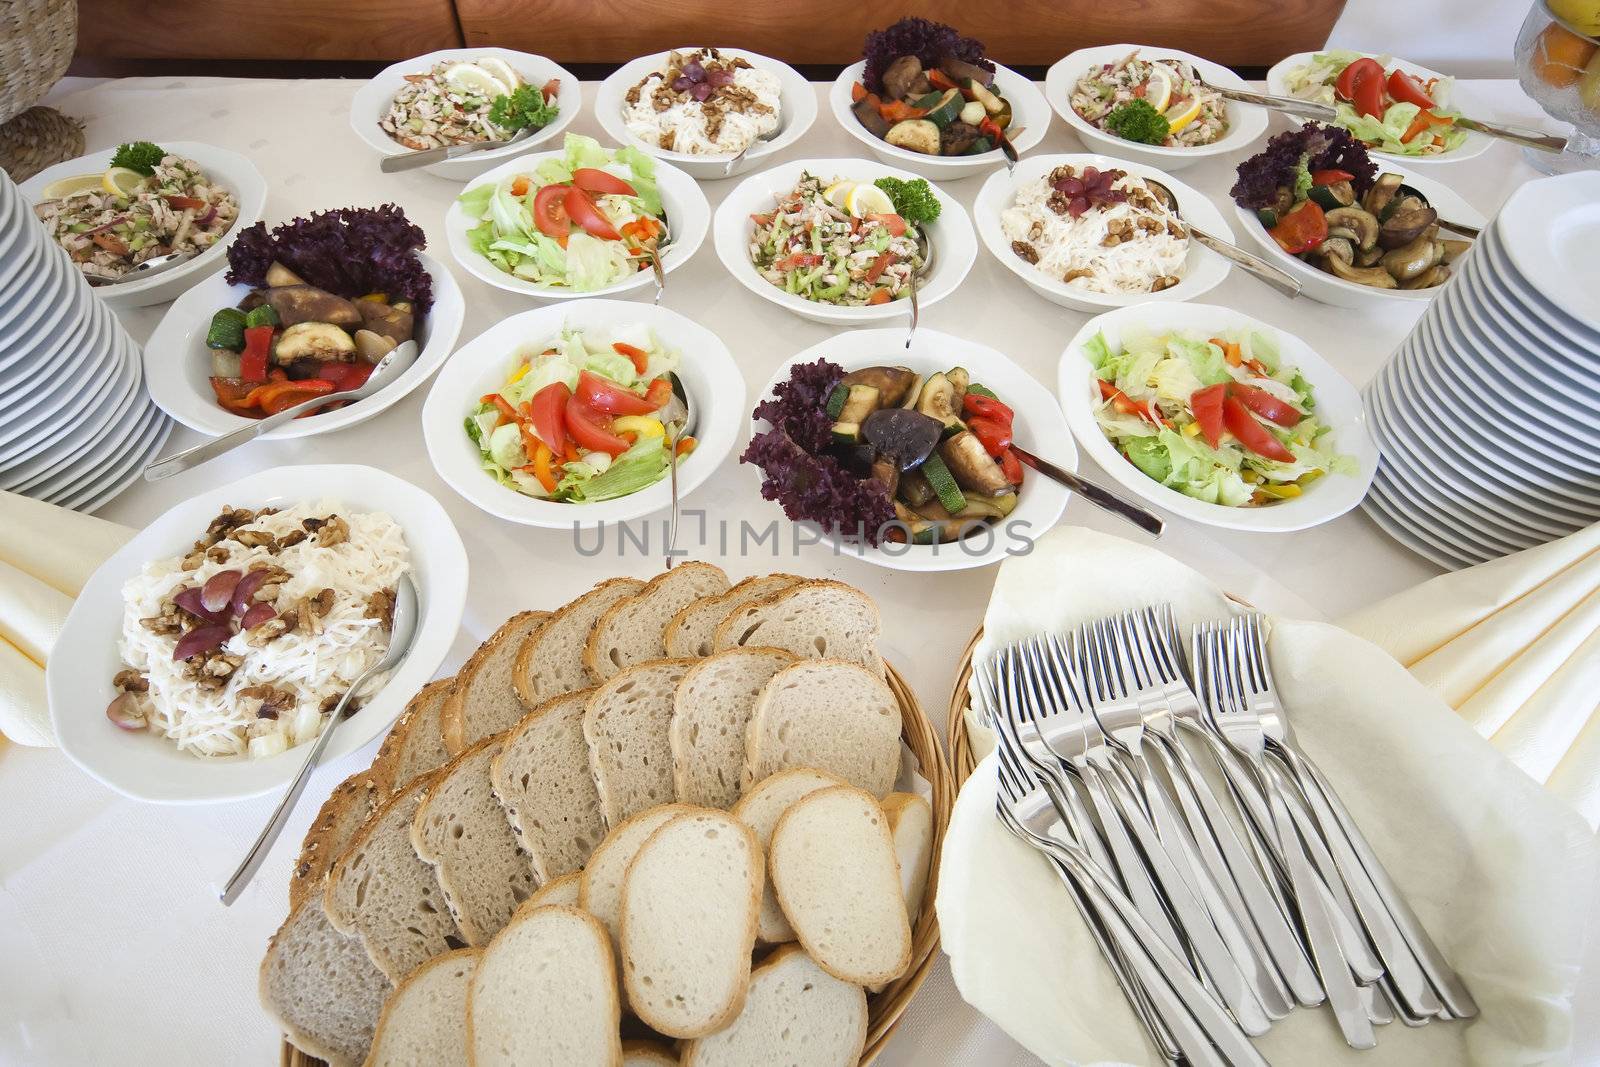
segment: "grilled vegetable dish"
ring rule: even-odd
[[[872,135],[894,146],[920,154],[950,156],[975,155],[997,150],[1013,118],[1011,105],[994,87],[994,64],[985,58],[982,43],[961,36],[950,27],[917,18],[904,19],[885,30],[868,34],[863,81],[852,87],[853,115]]]

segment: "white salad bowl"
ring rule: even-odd
[[[762,277],[752,263],[749,247],[755,225],[751,216],[772,211],[778,199],[792,191],[805,172],[826,181],[835,178],[873,181],[881,177],[915,180],[915,174],[857,159],[812,159],[782,164],[748,177],[731,191],[718,207],[713,223],[715,250],[728,272],[750,291],[805,318],[828,324],[871,325],[902,319],[910,314],[910,299],[897,299],[885,304],[857,307],[835,306],[788,293]],[[926,307],[958,290],[975,261],[977,245],[969,215],[959,203],[930,182],[930,187],[940,204],[940,217],[927,228],[934,245],[934,267],[918,284],[919,307]]]
[[[182,501],[145,527],[95,571],[76,598],[46,667],[46,685],[52,725],[64,753],[90,776],[129,798],[155,803],[196,804],[245,799],[283,788],[297,774],[305,758],[306,748],[294,747],[271,757],[203,758],[182,753],[174,743],[150,731],[126,732],[108,721],[104,709],[117,694],[111,679],[122,667],[119,644],[122,627],[124,584],[151,561],[184,554],[223,507],[281,507],[331,498],[348,510],[385,512],[404,532],[420,606],[417,634],[407,656],[356,713],[340,723],[322,759],[332,764],[376,738],[395,720],[418,689],[433,676],[456,638],[464,606],[469,563],[461,539],[446,512],[429,493],[384,471],[354,464],[275,467]]]
[[[1210,304],[1140,304],[1101,314],[1087,322],[1064,350],[1058,365],[1058,393],[1067,422],[1085,453],[1125,490],[1165,512],[1209,526],[1252,532],[1290,532],[1316,526],[1342,515],[1361,502],[1375,473],[1379,452],[1367,425],[1367,416],[1355,388],[1305,341],[1290,333],[1231,309]],[[1359,468],[1358,475],[1327,474],[1310,484],[1301,496],[1258,508],[1233,507],[1196,500],[1145,475],[1115,448],[1092,414],[1100,399],[1094,363],[1084,348],[1099,333],[1115,350],[1126,332],[1155,333],[1187,330],[1210,336],[1242,327],[1273,337],[1285,364],[1296,368],[1314,388],[1317,415],[1329,427],[1335,451],[1354,458]]]
[[[1234,235],[1221,213],[1204,194],[1160,170],[1135,162],[1094,154],[1064,154],[1032,157],[1020,161],[1014,172],[996,171],[983,184],[973,205],[974,223],[981,241],[992,255],[1042,297],[1058,305],[1092,313],[1110,308],[1155,301],[1183,301],[1198,298],[1224,280],[1232,264],[1191,239],[1179,284],[1155,293],[1103,293],[1086,290],[1046,275],[1014,253],[1001,225],[1001,213],[1011,206],[1021,186],[1045,177],[1058,166],[1069,165],[1077,168],[1120,169],[1135,177],[1151,178],[1167,186],[1177,198],[1187,221],[1230,243]]]
[[[1014,438],[1019,445],[1067,470],[1076,470],[1078,454],[1061,412],[1041,384],[1003,353],[987,345],[924,328],[917,330],[908,349],[902,329],[850,329],[798,353],[781,365],[759,394],[761,402],[773,398],[776,386],[788,380],[795,365],[826,359],[849,371],[880,365],[906,366],[924,377],[960,366],[969,371],[972,381],[992,389],[1014,412]],[[989,534],[973,534],[956,543],[926,545],[886,542],[874,547],[856,539],[842,539],[812,523],[802,523],[822,543],[832,544],[839,553],[854,556],[874,565],[901,571],[954,571],[990,565],[1022,552],[1060,519],[1071,493],[1063,486],[1026,467],[1013,514],[993,525]],[[752,434],[770,428],[764,421],[755,418]]]
[[[576,76],[553,61],[542,56],[495,47],[440,50],[392,64],[358,89],[351,103],[350,120],[354,133],[381,156],[402,156],[412,151],[390,137],[379,124],[388,112],[395,94],[406,84],[406,75],[425,73],[437,63],[448,60],[471,61],[492,55],[506,62],[529,85],[542,86],[552,79],[559,79],[558,113],[554,121],[515,144],[475,152],[457,159],[447,160],[420,168],[431,174],[457,182],[466,182],[505,160],[524,153],[560,135],[576,118],[582,107],[582,84]]]
[[[1090,149],[1174,172],[1204,159],[1241,151],[1258,139],[1267,128],[1268,116],[1264,109],[1223,100],[1229,128],[1225,136],[1206,146],[1170,147],[1132,142],[1101,130],[1077,114],[1071,105],[1072,89],[1091,68],[1119,60],[1135,51],[1152,60],[1171,58],[1190,62],[1206,82],[1220,87],[1247,90],[1248,83],[1227,67],[1176,49],[1148,45],[1116,44],[1076,50],[1052,65],[1046,73],[1045,96],[1051,107]]]
[[[564,286],[538,285],[500,270],[471,248],[467,233],[480,222],[468,215],[457,200],[450,205],[445,220],[447,243],[456,262],[477,278],[498,288],[543,300],[567,300],[615,296],[654,287],[654,273],[648,266],[623,280],[597,290],[577,290]],[[702,244],[712,215],[707,199],[694,180],[673,165],[655,161],[655,175],[670,239],[660,253],[663,271],[669,273],[688,261]],[[534,171],[543,160],[564,158],[565,152],[554,151],[520,156],[478,176],[467,184],[462,195],[485,184],[495,184],[506,178]]]
[[[1486,135],[1470,131],[1457,148],[1433,155],[1410,155],[1391,153],[1371,148],[1371,154],[1385,160],[1402,160],[1409,164],[1414,162],[1426,164],[1454,162],[1475,158],[1488,149],[1491,139]],[[1313,57],[1333,50],[1325,49],[1318,52],[1304,52],[1291,55],[1275,64],[1267,71],[1266,90],[1270,95],[1293,96],[1288,87],[1289,72],[1310,63]],[[1448,83],[1452,80],[1447,76],[1424,66],[1381,53],[1353,53],[1360,56],[1376,59],[1389,71],[1397,68],[1423,82],[1433,78]],[[1447,111],[1455,109],[1447,92],[1443,100],[1435,100],[1440,108]],[[1291,122],[1297,125],[1302,121],[1291,117]]]
[[[1359,308],[1400,302],[1427,303],[1438,291],[1438,287],[1417,290],[1381,289],[1344,280],[1284,251],[1269,234],[1254,210],[1234,204],[1239,226],[1261,249],[1265,257],[1300,281],[1302,294],[1325,304],[1348,308]],[[1376,161],[1380,172],[1401,174],[1406,184],[1418,190],[1438,212],[1441,218],[1479,229],[1488,224],[1485,218],[1462,197],[1448,186],[1434,179],[1422,176],[1394,163],[1392,156]],[[1441,236],[1452,237],[1457,235],[1446,232]]]
[[[865,62],[860,60],[842,71],[829,90],[829,107],[839,125],[883,162],[934,180],[954,180],[972,176],[1005,164],[1005,158],[999,147],[977,155],[939,156],[915,152],[892,145],[869,132],[852,113],[851,87],[862,80]],[[1050,122],[1050,112],[1044,97],[1031,80],[1004,66],[995,63],[994,85],[1012,108],[1012,121],[1005,132],[1020,155],[1040,143]]]
[[[740,58],[777,76],[780,82],[780,107],[778,132],[769,140],[757,140],[735,164],[733,155],[711,156],[664,150],[657,144],[638,138],[629,131],[623,118],[624,98],[629,89],[665,66],[672,51],[688,54],[697,50],[696,45],[642,57],[623,65],[600,84],[595,99],[596,117],[608,137],[617,144],[632,144],[648,154],[673,165],[698,180],[718,180],[744,173],[797,142],[814,123],[818,111],[815,91],[805,77],[785,62],[738,48],[717,48],[723,55]]]
[[[642,325],[652,330],[662,345],[678,351],[682,360],[676,371],[684,384],[694,415],[696,448],[679,463],[678,483],[681,500],[707,479],[732,449],[744,416],[745,383],[728,349],[715,334],[682,314],[660,306],[616,300],[594,299],[535,309],[508,316],[458,349],[430,389],[422,414],[423,437],[432,463],[441,478],[457,493],[489,514],[517,523],[548,528],[588,528],[635,519],[670,507],[671,495],[669,478],[617,499],[588,503],[565,503],[534,498],[502,485],[483,468],[481,451],[465,432],[464,421],[475,411],[481,397],[500,388],[518,357],[541,346],[567,327],[585,329]]]
[[[170,153],[195,161],[207,177],[233,194],[239,211],[233,225],[210,247],[184,263],[151,276],[93,288],[95,295],[113,309],[144,307],[172,299],[198,280],[226,265],[226,248],[238,233],[260,220],[266,202],[267,182],[248,158],[227,150],[200,143],[183,141],[164,141],[161,146]],[[18,186],[28,205],[39,203],[44,189],[56,180],[108,170],[116,150],[115,146],[46,168]]]
[[[144,375],[152,399],[177,421],[204,434],[218,437],[254,421],[227,411],[218,402],[210,383],[212,355],[205,342],[211,318],[221,308],[234,307],[251,291],[251,286],[230,284],[218,273],[186,292],[168,310],[143,348]],[[260,435],[268,441],[312,436],[353,426],[386,410],[425,381],[444,362],[458,339],[466,311],[463,296],[451,273],[438,260],[419,252],[418,256],[433,281],[433,303],[428,313],[419,317],[416,333],[418,355],[399,377],[373,395],[335,411],[298,419]]]

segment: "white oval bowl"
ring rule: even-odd
[[[617,144],[632,144],[649,155],[673,165],[697,180],[718,180],[741,174],[795,143],[813,125],[818,111],[815,89],[797,70],[781,61],[742,49],[718,48],[726,56],[742,58],[755,67],[775,74],[780,82],[779,131],[771,140],[757,140],[736,164],[733,156],[697,155],[666,150],[633,136],[627,129],[622,116],[625,94],[631,87],[664,66],[671,52],[688,53],[697,50],[698,45],[646,55],[622,66],[600,84],[595,100],[596,117],[608,137]]]
[[[1204,194],[1159,169],[1136,162],[1095,154],[1065,154],[1030,157],[1019,162],[1014,172],[996,171],[984,182],[973,204],[976,232],[990,253],[1042,297],[1061,306],[1092,313],[1138,303],[1183,301],[1198,298],[1225,280],[1232,263],[1191,239],[1180,283],[1157,293],[1112,294],[1086,291],[1045,275],[1013,253],[1000,223],[1001,213],[1012,204],[1017,188],[1063,165],[1125,170],[1131,176],[1153,178],[1170,188],[1189,222],[1230,243],[1234,234],[1221,213]]]
[[[116,692],[111,679],[122,666],[118,650],[123,608],[122,586],[150,561],[184,553],[224,505],[257,508],[333,498],[351,510],[387,512],[404,530],[422,614],[410,652],[384,685],[357,713],[341,722],[322,759],[332,764],[373,740],[395,720],[418,689],[434,675],[456,637],[464,607],[468,570],[466,551],[447,513],[429,493],[384,471],[357,465],[278,466],[188,498],[150,523],[94,572],[73,604],[45,671],[52,726],[65,755],[92,777],[127,797],[152,803],[195,804],[245,799],[281,789],[299,772],[307,751],[298,745],[272,757],[205,759],[182,753],[173,742],[149,732],[126,733],[108,722],[103,711]]]
[[[1136,49],[1149,59],[1175,58],[1190,62],[1206,81],[1225,88],[1249,89],[1248,83],[1229,68],[1180,50],[1146,45],[1116,44],[1075,50],[1050,67],[1046,75],[1045,94],[1050,106],[1090,149],[1173,172],[1207,158],[1245,150],[1265,132],[1268,122],[1266,110],[1225,100],[1223,105],[1229,122],[1229,132],[1213,144],[1190,147],[1168,147],[1131,142],[1101,130],[1077,114],[1071,105],[1071,94],[1078,81],[1091,68],[1120,59]]]
[[[449,60],[470,61],[490,55],[502,59],[529,84],[539,86],[559,77],[558,114],[553,122],[516,144],[480,151],[420,168],[428,173],[454,181],[465,182],[515,156],[522,155],[562,133],[578,115],[582,106],[581,80],[547,57],[495,47],[438,50],[393,64],[360,87],[351,102],[350,123],[355,134],[381,156],[402,156],[412,152],[390,137],[379,125],[408,74],[424,73],[438,62]]]
[[[1069,471],[1077,469],[1077,450],[1060,411],[1041,384],[1003,353],[986,345],[928,329],[918,329],[908,349],[902,329],[850,329],[798,353],[782,364],[759,394],[761,402],[771,398],[777,385],[787,380],[794,365],[826,358],[849,371],[875,365],[906,365],[924,376],[960,366],[969,370],[973,381],[989,386],[1015,413],[1015,436],[1020,445]],[[814,531],[820,542],[833,544],[837,551],[886,568],[905,571],[954,571],[990,565],[1001,561],[1058,522],[1071,493],[1063,486],[1026,467],[1016,510],[996,525],[992,538],[969,537],[960,542],[938,545],[884,544],[876,546],[836,538],[811,522],[801,524]],[[768,427],[755,419],[754,434]],[[781,508],[772,513],[781,519]]]
[[[1249,532],[1276,533],[1306,529],[1330,521],[1359,505],[1375,474],[1379,455],[1358,393],[1344,377],[1307,343],[1293,334],[1228,308],[1211,305],[1166,303],[1131,306],[1102,314],[1087,322],[1064,350],[1058,365],[1058,394],[1068,424],[1083,450],[1124,489],[1162,511],[1205,525]],[[1259,508],[1236,508],[1197,500],[1167,487],[1144,474],[1116,450],[1092,416],[1099,395],[1093,363],[1083,353],[1084,344],[1103,331],[1109,345],[1118,346],[1125,327],[1136,326],[1147,331],[1196,330],[1213,335],[1225,329],[1245,327],[1269,334],[1277,340],[1284,362],[1297,368],[1314,387],[1318,416],[1330,426],[1338,452],[1355,457],[1361,469],[1358,476],[1328,474],[1312,483],[1300,497]]]
[[[1262,251],[1263,256],[1301,282],[1302,295],[1329,305],[1350,308],[1367,307],[1388,302],[1427,303],[1440,287],[1418,290],[1380,289],[1343,280],[1285,252],[1268,233],[1253,210],[1235,204],[1234,209],[1240,227]],[[1482,229],[1488,221],[1463,198],[1438,180],[1420,175],[1394,163],[1391,157],[1384,157],[1378,165],[1380,173],[1397,173],[1426,197],[1442,218]]]
[[[1381,159],[1426,164],[1455,162],[1474,158],[1488,149],[1491,138],[1485,135],[1469,131],[1465,139],[1456,149],[1430,156],[1397,154],[1374,149],[1369,150],[1371,154]],[[1303,52],[1288,56],[1270,68],[1267,73],[1267,92],[1272,95],[1291,96],[1287,83],[1287,75],[1290,70],[1307,64],[1317,52]],[[1389,55],[1384,63],[1386,71],[1397,68],[1421,80],[1448,77],[1439,72]],[[1384,61],[1386,57],[1381,53],[1357,53],[1367,57]],[[1439,105],[1446,110],[1453,110],[1448,98]],[[1290,119],[1297,124],[1300,119]]]
[[[469,246],[467,233],[478,221],[470,219],[457,201],[452,202],[445,216],[446,240],[457,263],[477,278],[500,289],[543,300],[568,300],[615,296],[655,286],[652,270],[637,271],[630,277],[599,290],[581,291],[562,286],[539,286],[497,269]],[[710,205],[696,182],[681,170],[658,160],[655,164],[656,178],[671,241],[660,255],[662,268],[667,274],[688,261],[703,242],[711,217]],[[560,151],[524,155],[505,162],[469,181],[463,192],[535,169],[545,159],[563,157]]]
[[[94,294],[112,308],[144,307],[170,300],[203,277],[225,266],[227,247],[238,233],[260,220],[267,196],[267,183],[249,159],[234,152],[197,142],[167,141],[161,145],[170,153],[194,160],[206,175],[233,193],[239,212],[232,226],[213,245],[189,261],[148,278],[93,288]],[[61,178],[106,171],[116,150],[115,146],[46,168],[18,186],[28,206],[38,202],[45,187]]]
[[[755,226],[750,215],[770,211],[777,199],[791,191],[805,171],[825,180],[836,177],[872,181],[880,177],[917,178],[912,173],[858,159],[800,160],[776,166],[745,179],[728,194],[716,211],[712,230],[718,257],[732,276],[753,293],[812,321],[832,324],[873,325],[899,319],[910,314],[910,300],[894,300],[886,304],[858,307],[835,306],[785,292],[759,275],[750,259],[748,245]],[[963,207],[936,186],[930,185],[941,206],[939,218],[929,226],[930,239],[934,242],[934,270],[918,286],[919,307],[926,307],[956,292],[975,262],[977,245],[970,218]]]
[[[236,306],[252,287],[228,284],[224,274],[217,274],[189,290],[170,307],[143,349],[144,374],[152,398],[168,414],[191,429],[218,437],[255,421],[232,413],[219,405],[209,383],[211,360],[205,339],[212,316],[221,308]],[[438,260],[419,252],[418,256],[433,281],[433,306],[417,327],[418,355],[397,379],[373,395],[335,411],[297,419],[261,435],[261,439],[278,440],[312,436],[352,426],[382,412],[423,383],[445,361],[457,341],[464,319],[464,297],[450,272]]]
[[[682,359],[677,371],[686,388],[694,414],[696,447],[679,465],[678,481],[681,500],[707,479],[733,447],[744,414],[745,392],[743,379],[726,346],[715,334],[682,314],[656,305],[594,298],[580,302],[539,308],[508,316],[461,347],[441,371],[424,404],[421,427],[429,456],[440,477],[457,493],[489,514],[517,523],[548,528],[587,528],[641,517],[671,506],[669,478],[615,500],[576,504],[539,500],[501,485],[481,467],[479,448],[467,437],[462,425],[482,396],[499,388],[520,351],[558,334],[565,325],[584,328],[642,324],[652,328],[663,345],[678,350]]]
[[[900,148],[874,136],[861,125],[852,112],[851,86],[861,81],[865,62],[859,61],[841,72],[829,90],[829,107],[839,125],[883,162],[934,180],[953,180],[971,176],[1005,164],[1005,158],[1000,149],[969,156],[933,156]],[[1012,107],[1013,118],[1007,132],[1021,131],[1010,140],[1017,152],[1022,154],[1039,144],[1050,122],[1050,111],[1044,97],[1030,80],[1007,67],[996,64],[994,83]]]

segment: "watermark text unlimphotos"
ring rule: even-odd
[[[679,559],[714,551],[719,557],[782,556],[799,554],[805,547],[829,545],[834,555],[856,555],[867,542],[865,526],[824,528],[811,523],[796,523],[775,519],[765,523],[723,520],[709,521],[705,510],[682,510],[678,537],[669,554],[670,520],[602,523],[588,527],[573,526],[573,544],[579,556],[588,557],[668,554]],[[1034,547],[1031,521],[1016,519],[997,524],[975,524],[958,541],[921,543],[909,524],[896,520],[877,529],[877,549],[888,556],[903,556],[913,552],[940,555],[990,556],[998,546],[1008,556],[1027,555]]]

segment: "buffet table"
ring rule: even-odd
[[[266,940],[283,917],[293,847],[331,786],[372,758],[370,748],[319,770],[277,849],[238,906],[222,909],[213,888],[246,850],[277,798],[198,808],[153,808],[120,798],[79,773],[56,750],[0,748],[0,1063],[275,1063],[280,1037],[256,1001],[256,967]],[[319,208],[396,202],[429,233],[429,250],[443,257],[443,214],[460,187],[423,173],[380,175],[375,156],[351,133],[347,114],[356,82],[150,78],[63,81],[46,102],[85,121],[91,149],[137,138],[204,141],[248,154],[269,181],[268,224]],[[257,443],[159,485],[139,483],[100,513],[137,528],[192,493],[273,465],[344,461],[377,465],[436,494],[461,531],[472,565],[466,617],[446,667],[452,671],[492,629],[516,610],[562,603],[604,576],[655,573],[662,522],[653,522],[648,556],[610,536],[597,554],[590,534],[580,555],[570,532],[525,528],[485,515],[446,487],[431,467],[417,428],[426,386],[360,427],[300,441]],[[994,571],[915,574],[881,570],[815,543],[796,548],[791,527],[757,493],[758,475],[730,456],[716,476],[686,501],[707,523],[690,518],[678,546],[723,566],[733,578],[774,570],[841,578],[875,597],[885,618],[885,654],[916,689],[929,713],[941,719],[959,656],[983,614]],[[1435,574],[1357,511],[1319,528],[1286,537],[1219,532],[1174,519],[1159,546],[1266,611],[1331,619]],[[1000,347],[1051,390],[1061,349],[1088,317],[1041,301],[984,253],[957,294],[925,310],[925,326]],[[779,362],[830,334],[731,284],[708,241],[691,263],[670,277],[665,302],[723,337],[742,369],[749,401]],[[1207,298],[1301,335],[1358,386],[1373,374],[1420,314],[1420,303],[1354,313],[1303,299],[1293,303],[1237,270]],[[962,1002],[941,964],[915,1001],[879,1062],[885,1065],[1036,1062]],[[1431,168],[1486,215],[1534,172],[1510,146],[1497,144],[1477,160]],[[1512,81],[1460,84],[1461,109],[1488,118],[1537,125],[1542,115]],[[463,342],[529,303],[455,271],[468,299]],[[855,155],[857,145],[833,122],[821,85],[822,111],[810,133],[775,161]],[[1579,1024],[1577,1063],[1600,1058],[1600,962],[1591,948]],[[1233,162],[1202,162],[1180,175],[1225,208]],[[1139,539],[1139,534],[1074,498],[1063,520]],[[166,309],[160,306],[123,313],[122,322],[143,342]],[[1062,122],[1054,122],[1038,153],[1082,150]],[[741,523],[761,532],[776,520],[779,534],[739,552]],[[944,184],[945,190],[969,205],[982,179]],[[571,129],[599,135],[590,102]],[[703,184],[713,208],[737,181]],[[1043,454],[1070,454],[1070,442],[1039,442]],[[199,440],[179,426],[168,452]],[[729,523],[728,554],[721,556],[716,523]]]

